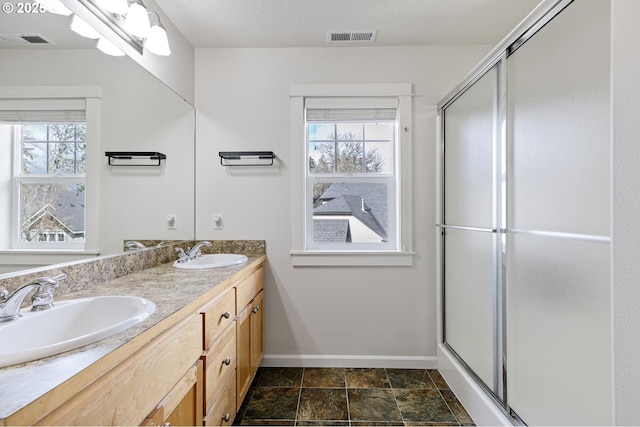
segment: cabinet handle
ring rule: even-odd
[[[226,414],[222,417],[222,419],[224,422],[228,422],[230,419],[230,414],[228,413]]]
[[[253,308],[252,311],[253,313],[257,313],[260,309],[260,306],[257,306]]]
[[[225,358],[227,359],[224,359],[222,363],[225,365],[227,365],[227,366],[231,364],[231,359],[229,358]]]
[[[227,319],[230,317],[230,313],[228,311],[224,313],[223,313],[221,317],[223,317]]]

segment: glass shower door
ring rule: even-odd
[[[498,213],[495,208],[498,197],[498,185],[496,181],[495,158],[498,154],[495,124],[496,120],[498,72],[497,66],[491,69],[443,110],[443,129],[445,136],[443,151],[444,183],[443,222],[444,342],[472,372],[498,397],[501,393],[499,358],[499,312],[497,292],[499,270],[497,225]]]
[[[610,219],[609,74],[609,2],[598,0],[575,1],[507,59],[509,98],[511,171],[510,175],[507,278],[506,283],[508,401],[513,411],[527,423],[533,425],[611,425],[610,284]]]

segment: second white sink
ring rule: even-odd
[[[27,309],[21,310],[22,318],[0,323],[0,368],[62,353],[100,340],[125,330],[149,317],[155,310],[155,304],[143,298],[128,296],[102,296],[99,297],[82,298],[56,302],[54,307],[44,311],[32,312]]]
[[[186,262],[181,262],[175,261],[173,265],[177,268],[182,269],[204,269],[217,268],[241,264],[247,261],[248,257],[244,255],[234,254],[208,254]]]

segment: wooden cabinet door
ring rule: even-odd
[[[251,335],[251,375],[254,376],[262,360],[264,352],[264,329],[263,325],[264,315],[264,291],[260,291],[256,296],[250,305],[251,309],[250,323]]]
[[[236,326],[237,330],[236,335],[237,353],[236,357],[237,363],[236,367],[237,383],[237,403],[236,407],[239,408],[250,386],[253,376],[251,370],[251,325],[250,321],[251,317],[250,305],[241,311],[236,320]]]
[[[167,418],[164,425],[168,423],[173,426],[177,426],[200,425],[202,421],[203,405],[203,361],[198,361],[196,365],[197,381],[191,387],[180,402]]]
[[[199,360],[196,364],[171,391],[141,425],[145,426],[194,426],[202,424],[203,386],[203,362]]]

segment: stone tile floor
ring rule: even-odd
[[[297,426],[470,426],[475,424],[437,370],[406,369],[326,368],[260,368],[235,420],[234,425]]]

